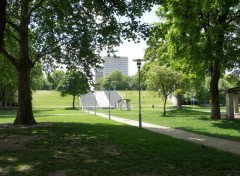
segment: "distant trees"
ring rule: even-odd
[[[61,81],[63,80],[65,76],[65,72],[62,70],[56,70],[53,72],[47,77],[49,82],[51,83],[51,88],[52,90],[56,90]]]
[[[110,89],[113,90],[127,90],[125,89],[132,90],[136,90],[137,88],[137,77],[135,76],[126,76],[122,74],[118,69],[107,76],[103,78],[98,79],[96,83],[97,83],[97,85],[96,87],[98,90],[109,89],[109,79],[112,83],[110,85]]]
[[[12,104],[14,100],[13,100],[16,95],[17,88],[16,69],[7,61],[0,56],[0,93],[0,97],[1,105],[0,105],[4,111],[6,109],[7,105],[11,108],[10,109],[12,108]]]

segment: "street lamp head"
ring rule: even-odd
[[[141,63],[145,60],[141,59],[134,59],[133,61],[137,63],[137,67],[140,68],[141,67]]]

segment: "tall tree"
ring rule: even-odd
[[[86,94],[90,89],[89,83],[87,78],[85,74],[80,71],[73,70],[69,72],[68,72],[65,77],[59,84],[57,88],[58,92],[59,90],[61,94],[61,96],[72,95],[73,97],[72,107],[75,108],[75,97],[81,95]]]
[[[9,48],[2,48],[3,55],[16,67],[18,75],[18,109],[16,118],[13,124],[22,124],[31,125],[36,124],[32,110],[30,79],[31,71],[37,62],[42,62],[48,70],[52,65],[60,63],[68,65],[68,69],[75,67],[79,67],[89,77],[91,77],[91,69],[97,67],[102,61],[99,54],[104,48],[109,52],[113,52],[113,47],[117,45],[121,42],[121,37],[139,40],[139,34],[145,35],[146,31],[146,24],[140,24],[138,17],[142,15],[144,11],[150,10],[153,4],[159,2],[156,0],[141,1],[133,0],[122,0],[118,1],[108,0],[70,0],[66,1],[58,0],[37,0],[33,1],[25,0],[7,1],[7,20],[6,27],[10,29],[6,33],[7,36],[18,43],[18,52],[13,54]],[[121,21],[121,17],[125,19]]]
[[[167,27],[169,28],[168,34],[164,34],[164,38],[167,40],[169,54],[173,60],[182,64],[189,70],[197,72],[198,75],[204,75],[205,73],[211,76],[210,88],[211,106],[211,118],[217,119],[220,118],[219,92],[218,87],[220,76],[227,69],[232,69],[239,65],[240,57],[239,39],[240,31],[239,25],[240,23],[240,0],[217,1],[219,0],[206,1],[186,0],[187,1],[171,0],[167,0],[161,7],[161,11],[157,12],[161,19],[158,28],[163,29]]]

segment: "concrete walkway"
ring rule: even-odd
[[[159,133],[176,138],[181,139],[199,144],[201,145],[210,147],[218,149],[218,150],[230,152],[235,154],[240,155],[240,142],[233,141],[224,139],[206,136],[189,132],[183,131],[184,130],[175,129],[168,127],[161,126],[143,122],[142,124],[142,128],[147,129],[147,130]],[[138,121],[121,118],[113,116],[111,116],[111,120],[138,127],[139,126],[139,122]],[[98,113],[97,114],[97,115],[105,118],[109,118],[108,114]],[[94,114],[94,112],[90,111],[89,112],[89,113]]]

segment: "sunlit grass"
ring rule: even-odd
[[[40,90],[42,91],[37,91],[33,92],[33,101],[32,99],[33,107],[36,108],[43,108],[50,107],[57,108],[68,107],[72,107],[72,101],[73,97],[69,95],[64,97],[62,97],[58,91],[50,91]],[[76,100],[76,106],[79,107],[79,102],[77,97]]]

